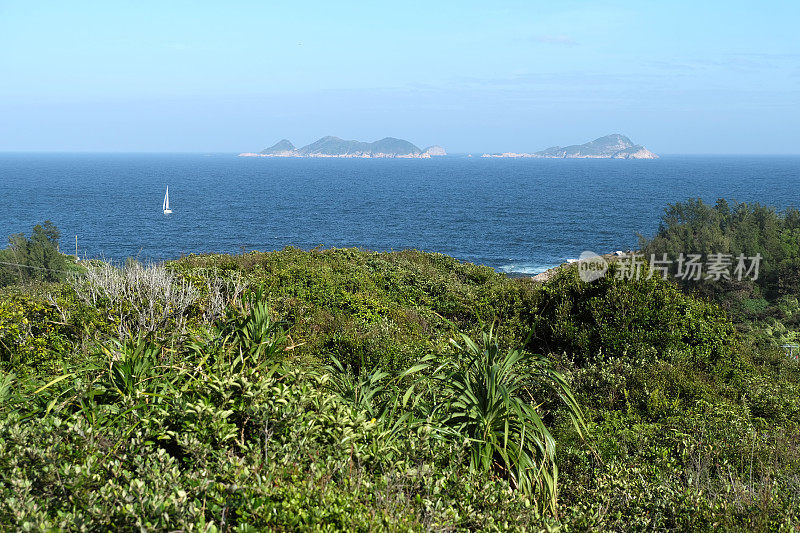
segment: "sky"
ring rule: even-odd
[[[800,154],[800,1],[755,1],[726,0],[555,1],[317,2],[136,0],[72,1],[0,0],[0,151],[255,152],[286,137],[299,147],[325,135],[369,141],[393,135],[423,147],[437,143],[451,152],[535,151],[549,146],[578,144],[609,133],[622,133],[657,153]]]

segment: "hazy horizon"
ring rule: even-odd
[[[17,154],[66,155],[146,155],[150,154],[155,155],[238,155],[242,151],[216,151],[208,150],[202,151],[154,150],[47,150],[27,149],[29,150],[0,150],[0,154],[11,155]],[[660,158],[667,157],[754,157],[800,157],[800,153],[726,153],[722,152],[716,153],[705,152],[683,153],[662,153],[656,153]],[[470,155],[474,157],[488,153],[503,153],[483,150],[469,152],[448,152],[445,157],[466,156]],[[586,158],[564,158],[569,161],[593,161],[598,159]],[[551,158],[516,158],[528,161],[554,160]],[[623,159],[601,158],[619,161],[626,161]],[[404,161],[404,158],[397,158],[398,161]],[[496,158],[483,158],[491,161]],[[393,158],[381,158],[391,160]],[[308,158],[296,158],[300,159],[310,159]],[[275,158],[266,158],[270,160]]]
[[[327,135],[370,142],[387,136],[405,139],[421,147],[437,144],[452,153],[523,152],[582,143],[610,133],[621,133],[659,155],[797,155],[796,133],[800,110],[800,41],[795,36],[800,4],[770,1],[755,8],[748,2],[687,2],[566,1],[555,6],[524,2],[495,2],[490,8],[478,2],[405,3],[403,9],[364,2],[327,3],[308,1],[303,9],[246,1],[224,6],[213,3],[178,1],[166,5],[150,1],[122,5],[99,2],[70,3],[9,1],[0,3],[0,69],[5,80],[0,86],[0,152],[187,153],[234,153],[260,150],[285,137],[299,147]]]

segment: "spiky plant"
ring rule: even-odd
[[[242,310],[234,309],[229,309],[225,319],[220,326],[220,330],[223,336],[223,344],[232,348],[242,362],[248,360],[256,364],[275,362],[284,349],[286,338],[281,324],[273,320],[270,315],[268,303],[260,291],[247,292],[243,300]]]
[[[389,374],[378,369],[368,371],[362,367],[360,372],[356,372],[348,365],[343,365],[336,357],[331,357],[332,363],[324,369],[329,377],[327,382],[330,389],[358,410],[367,413],[370,417],[379,418],[385,408],[385,403],[380,401],[382,394],[386,391],[389,384]]]
[[[525,352],[519,349],[501,349],[493,326],[481,333],[480,343],[461,333],[461,342],[451,341],[457,350],[457,357],[440,367],[434,374],[440,393],[434,408],[444,429],[443,435],[466,440],[469,452],[470,467],[473,471],[494,472],[505,477],[516,487],[537,501],[540,507],[555,512],[557,496],[557,467],[555,461],[556,442],[537,410],[537,405],[524,385],[534,376],[545,384],[551,386],[563,401],[579,432],[584,428],[581,410],[563,377],[553,369],[547,358]]]
[[[149,386],[146,382],[153,379],[157,373],[158,360],[162,350],[161,346],[145,338],[140,337],[123,341],[112,340],[109,345],[103,347],[103,352],[109,356],[106,377],[104,384],[108,389],[120,396],[135,396],[137,392]]]
[[[337,359],[332,357],[332,363],[322,369],[323,373],[321,382],[355,411],[370,419],[375,431],[368,444],[374,456],[389,460],[400,453],[401,443],[409,437],[407,436],[426,424],[425,418],[416,417],[415,409],[418,398],[412,396],[418,389],[421,380],[412,380],[404,386],[404,380],[429,367],[429,358],[424,358],[416,364],[397,374],[392,375],[377,368],[369,370],[362,364],[357,371],[352,366],[343,364]]]

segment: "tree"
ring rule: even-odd
[[[44,224],[34,226],[30,239],[21,233],[10,235],[8,249],[0,251],[0,286],[35,280],[49,282],[55,282],[61,280],[68,266],[66,259],[58,250],[60,232],[52,221],[46,220]]]
[[[783,212],[777,212],[774,208],[758,204],[730,203],[720,198],[714,207],[705,204],[699,199],[691,199],[686,202],[668,206],[662,218],[658,232],[652,240],[643,240],[642,247],[646,257],[667,255],[673,263],[680,253],[689,254],[727,254],[734,258],[741,254],[747,257],[761,256],[759,276],[755,281],[708,282],[704,280],[678,280],[681,285],[690,286],[719,300],[725,300],[728,293],[739,291],[750,292],[751,288],[770,299],[785,294],[796,294],[800,286],[800,276],[797,272],[800,259],[800,211],[792,207]]]

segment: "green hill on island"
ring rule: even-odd
[[[351,140],[345,140],[331,136],[327,136],[297,150],[300,155],[312,155],[316,154],[329,155],[366,154],[418,155],[422,152],[418,147],[407,141],[389,137],[370,143]]]
[[[296,150],[294,146],[288,139],[283,139],[274,145],[261,151],[260,154],[267,155],[272,155],[287,154],[295,152]]]
[[[515,153],[511,152],[491,154],[484,154],[483,157],[532,158],[564,158],[571,159],[575,158],[598,159],[658,159],[657,155],[647,150],[644,146],[635,144],[626,136],[619,134],[610,134],[580,145],[572,145],[564,147],[556,146],[532,153]]]
[[[263,150],[257,154],[241,154],[251,156],[257,155],[271,157],[371,157],[428,158],[432,156],[446,155],[445,150],[439,146],[434,145],[423,150],[408,141],[391,137],[387,137],[373,142],[364,142],[353,140],[346,140],[332,136],[326,136],[308,145],[296,149],[289,140],[284,139],[272,146]]]
[[[567,158],[614,158],[618,159],[631,158],[653,158],[657,157],[642,146],[634,144],[628,137],[620,134],[611,134],[580,145],[572,145],[565,147],[553,147],[534,153],[542,157]]]

